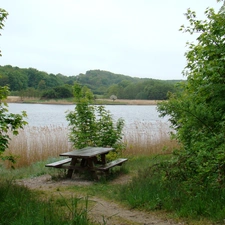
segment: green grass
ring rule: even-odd
[[[170,157],[167,155],[163,155],[159,156],[141,156],[129,157],[127,162],[120,168],[120,167],[113,168],[110,175],[106,177],[103,176],[98,182],[94,182],[93,185],[89,186],[73,186],[67,187],[71,190],[81,193],[86,194],[89,196],[97,196],[104,197],[104,196],[109,199],[114,200],[123,201],[120,197],[121,188],[125,186],[124,185],[119,183],[112,184],[115,179],[119,178],[123,179],[122,178],[127,176],[131,179],[141,172],[140,171],[147,169],[150,166],[157,162],[159,162]]]
[[[0,181],[0,225],[28,225],[32,224],[43,225],[83,225],[92,225],[87,216],[87,199],[85,207],[81,208],[79,206],[79,198],[73,198],[69,201],[64,198],[53,200],[50,198],[46,200],[40,200],[38,193],[30,190],[23,186],[16,185],[13,181]]]
[[[155,164],[171,158],[170,151],[162,151],[163,146],[171,146],[171,150],[175,146],[174,143],[165,142],[164,132],[162,132],[162,138],[156,143],[147,138],[145,147],[138,139],[138,131],[127,138],[130,147],[124,153],[124,157],[128,157],[129,160],[123,165],[121,170],[115,169],[109,177],[100,179],[99,181],[87,186],[71,186],[67,188],[72,192],[80,193],[84,196],[103,196],[108,199],[117,201],[128,206],[130,208],[136,208],[141,210],[162,212],[166,213],[173,218],[181,218],[188,221],[189,224],[209,224],[222,223],[225,218],[225,188],[217,189],[208,187],[204,188],[196,186],[188,187],[175,180],[175,179],[169,183],[164,181],[161,171],[159,170],[153,173],[148,169]],[[14,138],[10,144],[9,154],[20,155],[18,162],[15,166],[15,170],[5,168],[0,166],[1,179],[6,180],[12,180],[39,176],[45,174],[50,174],[55,179],[62,179],[65,175],[65,171],[52,168],[46,168],[45,164],[61,159],[58,155],[62,152],[69,151],[71,148],[68,142],[65,128],[52,127],[51,129],[32,129],[28,140],[25,132]],[[112,181],[119,176],[128,175],[132,178],[132,181],[125,185],[115,184]],[[17,204],[21,196],[16,196],[12,202],[8,201],[6,205],[0,202],[2,210],[6,208],[14,207],[20,209],[21,205]],[[70,211],[63,199],[58,200],[50,207],[63,207],[67,214],[71,215],[74,210]],[[39,201],[40,197],[35,193],[31,192],[32,201]],[[27,139],[32,150],[26,148]],[[40,204],[52,204],[51,200]],[[90,179],[90,177],[84,175],[83,179]],[[0,215],[4,215],[4,211],[0,211]],[[27,224],[18,222],[13,224]],[[53,212],[47,212],[51,216]],[[57,142],[52,141],[53,137]],[[166,155],[156,155],[161,153]],[[33,210],[38,212],[38,208]],[[72,205],[71,202],[66,204]],[[3,188],[0,192],[3,193]],[[56,150],[54,153],[52,149]],[[7,224],[2,222],[1,224]]]
[[[186,184],[180,182],[175,179],[169,182],[165,180],[165,174],[160,171],[154,172],[150,169],[146,168],[137,173],[139,174],[133,178],[132,182],[121,187],[119,193],[119,201],[125,202],[130,207],[150,211],[160,210],[169,213],[174,217],[177,217],[192,221],[205,221],[201,224],[206,224],[205,220],[215,223],[224,223],[225,213],[225,188],[218,189],[211,187],[204,188],[200,186],[186,186]]]
[[[46,174],[48,174],[54,177],[59,177],[63,176],[64,173],[65,175],[64,171],[51,168],[46,168],[45,165],[63,158],[57,158],[49,158],[48,160],[44,161],[36,162],[28,166],[15,169],[9,168],[7,169],[3,166],[5,165],[0,166],[0,170],[1,178],[4,179],[22,179],[26,178],[37,177]]]
[[[170,156],[165,156],[137,157],[130,158],[125,167],[125,175],[127,173],[133,177],[131,182],[122,185],[120,184],[111,184],[111,181],[119,174],[114,174],[114,176],[105,180],[103,179],[90,186],[82,187],[74,186],[68,187],[71,191],[85,193],[90,196],[97,196],[112,200],[117,201],[131,209],[135,209],[147,211],[161,212],[170,218],[185,221],[189,224],[199,224],[203,225],[208,224],[224,224],[225,212],[225,190],[223,189],[204,188],[198,186],[192,187],[192,189],[187,188],[184,183],[182,184],[175,180],[169,183],[163,181],[163,174],[159,171],[153,173],[150,168],[154,164],[167,160]],[[118,175],[120,176],[124,175],[123,171]]]
[[[97,196],[119,202],[130,208],[135,208],[141,210],[166,213],[169,218],[180,218],[190,224],[223,224],[225,213],[225,189],[204,188],[196,186],[189,189],[175,180],[172,182],[162,182],[162,172],[153,173],[149,168],[156,163],[159,163],[170,158],[170,155],[161,155],[159,156],[133,156],[123,165],[121,169],[114,169],[112,173],[109,177],[103,178],[91,185],[85,186],[69,186],[64,188],[72,193],[79,193],[85,196]],[[63,219],[65,215],[60,214],[53,217],[55,210],[63,207],[64,211],[58,210],[60,212],[65,213],[70,215],[70,222],[75,218],[71,214],[78,215],[86,212],[85,203],[81,211],[77,210],[79,201],[75,198],[73,203],[63,198],[54,200],[50,199],[42,203],[37,193],[30,191],[24,187],[14,186],[13,182],[1,182],[0,192],[1,196],[1,205],[0,214],[4,215],[6,208],[10,208],[10,211],[5,214],[15,222],[10,224],[28,224],[33,216],[32,212],[38,212],[36,220],[38,221],[37,224],[49,224],[38,220],[47,214],[49,217],[45,221],[52,221],[56,224],[74,224],[72,223],[66,223]],[[59,178],[63,177],[63,172],[59,170],[50,168],[45,168],[44,165],[57,159],[52,158],[47,161],[35,163],[31,166],[14,170],[5,169],[1,168],[1,174],[3,178],[14,179],[38,176],[44,174],[50,174],[55,178]],[[121,184],[113,183],[114,180],[120,176],[131,176],[132,181],[126,184]],[[2,217],[0,224],[7,224]],[[87,223],[73,223],[76,224],[91,224],[89,220]],[[21,220],[26,218],[28,219],[25,222]],[[24,215],[20,214],[24,211]],[[13,217],[10,213],[14,214]],[[52,220],[57,219],[57,221]]]

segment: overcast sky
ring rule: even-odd
[[[186,50],[185,46],[187,41],[192,40],[192,37],[179,31],[180,25],[188,23],[184,15],[188,7],[197,12],[200,18],[204,18],[204,10],[208,7],[212,7],[217,10],[222,6],[214,0],[1,0],[0,7],[6,10],[10,14],[5,22],[5,27],[0,38],[0,48],[2,52],[2,56],[0,59],[0,65],[8,65],[17,66],[21,68],[27,68],[31,67],[49,73],[60,73],[67,76],[84,73],[88,70],[99,69],[135,77],[161,79],[185,79],[181,73],[186,63],[184,55]]]

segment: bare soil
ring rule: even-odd
[[[115,202],[94,196],[87,199],[91,202],[91,207],[88,215],[90,216],[91,220],[99,224],[116,225],[159,225],[184,224],[182,223],[176,223],[171,220],[164,218],[162,214],[157,215],[156,213],[152,213],[129,209]],[[53,195],[71,196],[77,194],[72,192],[72,190],[67,187],[74,186],[88,186],[93,185],[94,181],[89,181],[78,178],[66,179],[56,180],[52,180],[51,175],[44,175],[37,177],[28,179],[18,180],[17,182],[22,185],[26,186],[31,189],[40,191],[50,196]],[[118,178],[112,181],[111,180],[112,184],[122,184],[130,181],[130,176],[126,175],[120,175]],[[86,197],[84,196],[78,196],[81,197]]]

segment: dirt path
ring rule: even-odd
[[[105,221],[107,225],[169,225],[174,224],[172,225],[178,224],[171,221],[164,219],[159,218],[152,214],[135,210],[130,210],[123,207],[116,203],[95,196],[88,199],[91,201],[91,207],[88,215],[92,218],[92,221],[95,221],[101,224]],[[50,175],[44,175],[39,177],[28,179],[18,181],[18,183],[26,186],[31,189],[36,190],[47,192],[54,194],[71,195],[71,191],[70,191],[64,187],[77,185],[78,186],[83,186],[92,185],[94,182],[75,179],[71,179],[56,181],[52,180]],[[127,176],[121,176],[112,182],[120,183],[127,182],[130,178]]]

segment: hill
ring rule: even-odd
[[[11,95],[31,97],[56,98],[65,98],[72,97],[72,87],[74,82],[78,82],[82,85],[84,85],[91,89],[96,96],[100,95],[102,97],[108,98],[112,95],[116,95],[119,99],[132,99],[155,100],[162,100],[166,99],[167,93],[168,91],[172,92],[175,90],[173,85],[179,81],[167,80],[159,80],[148,78],[138,78],[120,74],[115,74],[109,71],[97,70],[89,70],[84,74],[80,73],[79,75],[67,76],[60,74],[51,74],[32,68],[23,68],[8,66],[0,66],[0,85],[3,86],[8,85],[11,91]]]

